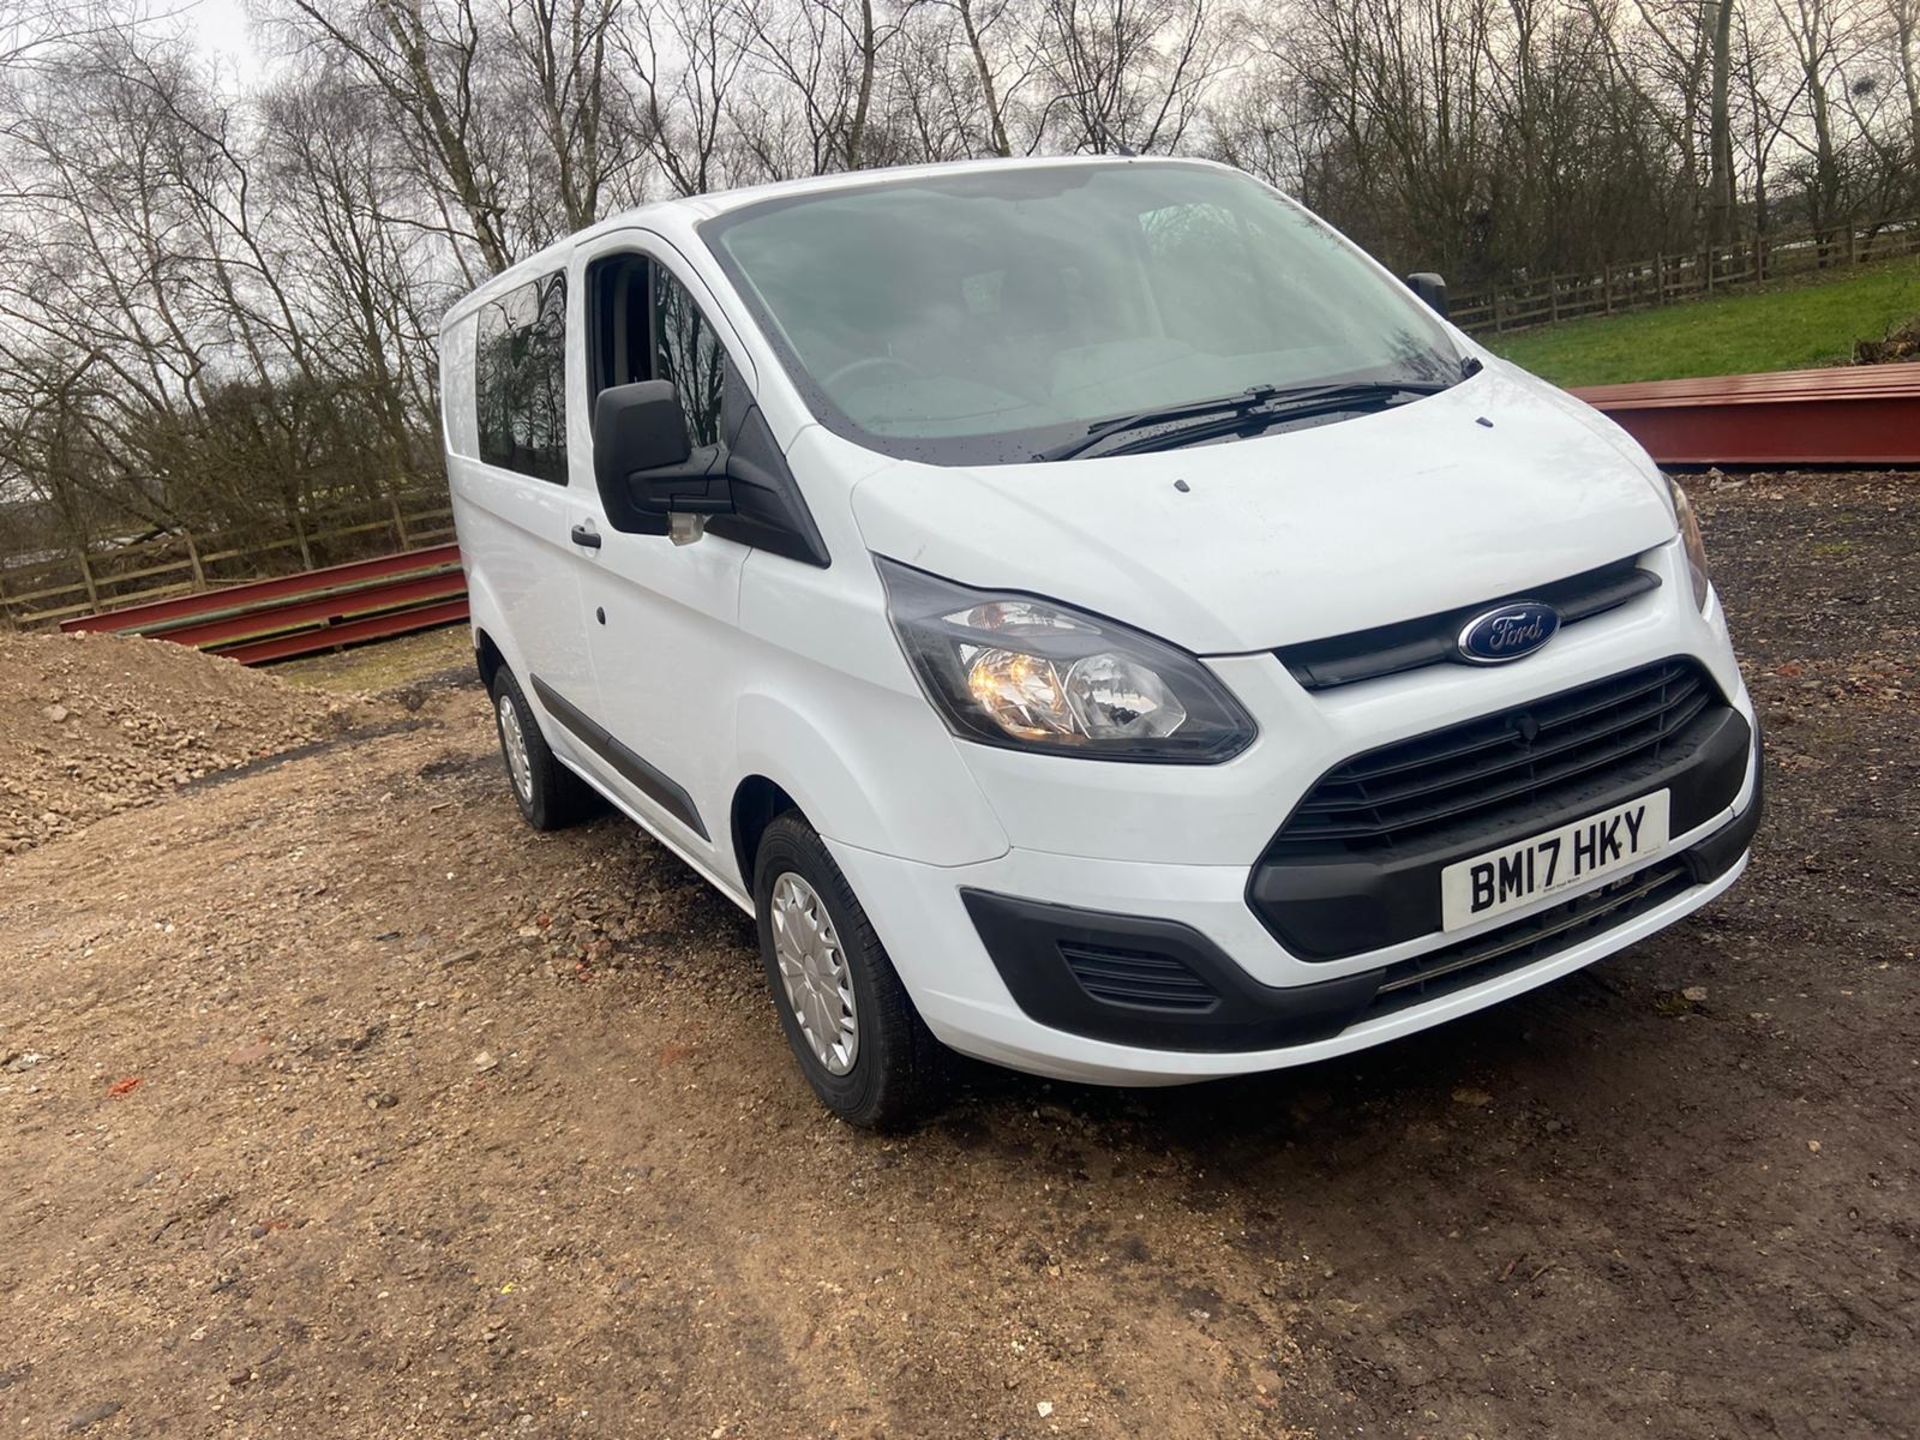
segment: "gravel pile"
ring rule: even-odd
[[[0,635],[0,855],[16,853],[120,811],[147,803],[209,774],[338,734],[364,716],[366,702],[323,697],[235,663],[164,642],[112,635]]]

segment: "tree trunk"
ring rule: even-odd
[[[995,155],[1010,157],[1012,152],[991,70],[984,51],[983,43],[972,12],[972,0],[957,0],[957,7],[982,88],[982,98],[989,126],[989,137]]]
[[[1709,193],[1707,211],[1707,240],[1710,247],[1731,238],[1734,220],[1734,183],[1730,99],[1731,59],[1731,34],[1734,0],[1716,0],[1710,16],[1713,27],[1712,43]]]
[[[1912,184],[1916,198],[1920,200],[1920,0],[1893,0],[1892,4],[1903,84],[1909,112],[1909,144],[1913,174]]]

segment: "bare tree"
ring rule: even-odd
[[[614,41],[633,78],[638,98],[636,123],[648,152],[678,194],[693,195],[715,188],[723,179],[723,152],[730,139],[729,110],[747,51],[741,13],[727,0],[665,0],[659,4],[634,7],[631,22],[616,29]]]
[[[1907,137],[1912,190],[1915,199],[1920,201],[1920,0],[1886,0],[1894,34],[1898,69],[1907,106]]]
[[[513,259],[499,183],[481,150],[477,117],[477,73],[483,41],[473,0],[290,0],[295,41],[320,57],[343,56],[384,96],[430,175],[464,214],[467,231],[489,270],[504,269]]]
[[[1045,76],[1049,92],[1043,133],[1058,129],[1064,148],[1102,153],[1123,149],[1137,152],[1178,147],[1198,113],[1208,84],[1219,67],[1224,38],[1207,0],[1040,0],[1031,40],[1038,70]]]

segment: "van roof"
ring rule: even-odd
[[[575,246],[612,231],[641,224],[670,234],[685,233],[704,220],[764,200],[914,181],[920,178],[998,170],[1141,164],[1182,164],[1225,169],[1212,161],[1163,156],[1126,157],[1077,155],[1057,157],[1001,158],[855,170],[654,201],[619,212],[567,236],[488,279],[449,308],[442,320],[442,328],[476,308],[485,298],[552,271],[565,260]]]

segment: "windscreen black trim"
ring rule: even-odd
[[[1551,605],[1559,615],[1561,627],[1608,612],[1661,585],[1659,574],[1639,567],[1638,557],[1630,557],[1565,579],[1428,616],[1281,648],[1275,652],[1302,686],[1310,690],[1327,689],[1456,659],[1456,641],[1463,623],[1488,608],[1524,599]]]
[[[705,842],[711,839],[689,792],[612,735],[535,674],[529,678],[542,704],[557,720],[627,780]]]

